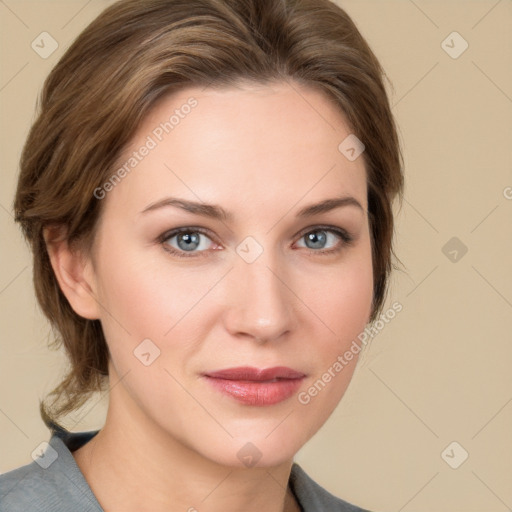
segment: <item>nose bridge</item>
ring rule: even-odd
[[[228,291],[229,297],[230,310],[227,316],[227,328],[234,334],[244,333],[263,341],[277,338],[290,328],[291,314],[290,292],[285,285],[286,280],[282,268],[271,250],[264,250],[252,261],[241,252],[241,256],[236,253]],[[244,248],[243,242],[238,249]]]

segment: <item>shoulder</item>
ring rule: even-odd
[[[0,475],[0,512],[66,512],[70,510],[78,510],[86,512],[101,512],[102,510],[84,479],[68,447],[62,439],[54,434],[48,443],[44,443],[41,448],[41,453],[37,455],[33,462]]]
[[[48,478],[48,473],[35,462],[31,463],[0,475],[0,512],[9,512],[17,510],[23,510],[28,512],[35,511],[42,511],[59,510],[58,495],[51,479]]]
[[[345,501],[335,496],[322,487],[309,477],[301,467],[297,463],[293,463],[290,479],[290,485],[296,497],[304,512],[370,512]]]

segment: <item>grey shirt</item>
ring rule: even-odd
[[[104,512],[75,461],[72,453],[95,436],[98,431],[73,433],[65,430],[57,430],[51,437],[49,442],[33,462],[0,475],[0,512]],[[295,461],[291,470],[289,485],[303,512],[370,512],[335,497],[312,480]]]

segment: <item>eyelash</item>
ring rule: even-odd
[[[306,231],[302,231],[299,236],[299,240],[308,234],[320,231],[324,231],[332,233],[336,235],[341,239],[341,243],[335,248],[324,250],[305,249],[312,254],[316,254],[326,256],[340,252],[344,248],[351,246],[354,242],[354,238],[350,233],[345,230],[331,226],[316,226],[312,229],[308,227]],[[189,258],[199,257],[209,251],[200,251],[196,253],[192,253],[188,254],[184,251],[179,251],[167,245],[166,242],[175,236],[184,233],[200,233],[211,239],[207,230],[202,228],[190,227],[178,228],[164,233],[158,237],[157,241],[162,245],[164,250],[173,255],[178,257]]]

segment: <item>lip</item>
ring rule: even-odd
[[[259,406],[266,406],[276,404],[289,398],[297,391],[306,375],[287,367],[278,367],[263,369],[251,367],[239,367],[204,373],[203,377],[217,390],[246,405]]]
[[[297,379],[305,376],[305,374],[286,367],[281,366],[264,369],[260,369],[252,367],[239,367],[226,369],[213,372],[208,372],[203,375],[210,377],[228,380],[261,381],[267,381],[275,379]]]

